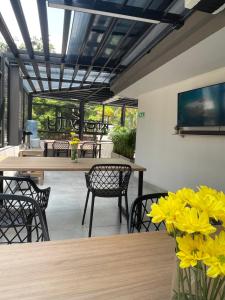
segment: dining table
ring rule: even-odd
[[[153,232],[90,238],[33,243],[6,245],[0,246],[0,299],[5,300],[94,300],[170,300],[172,281],[175,265],[175,247],[174,240],[163,231],[159,232]]]
[[[0,157],[0,176],[4,174],[4,171],[14,171],[21,172],[28,171],[26,172],[33,171],[75,171],[73,172],[81,171],[86,172],[90,170],[93,165],[98,164],[127,164],[131,166],[133,172],[138,172],[138,187],[137,196],[141,196],[143,192],[143,174],[146,168],[134,163],[118,158],[79,158],[77,163],[73,161],[67,157],[17,157],[9,156],[7,157]],[[125,217],[127,217],[125,208],[122,206],[122,212]],[[0,192],[4,191],[3,190],[3,186],[1,186],[2,182],[0,184]],[[138,214],[141,215],[141,206],[139,209],[140,213]]]

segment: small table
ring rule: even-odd
[[[175,258],[175,250],[174,240],[164,232],[145,233],[83,239],[16,245],[4,245],[0,247],[0,277],[0,291],[1,299],[8,300],[14,299],[33,300],[82,300],[86,299],[97,300],[147,300],[168,300],[170,297]]]

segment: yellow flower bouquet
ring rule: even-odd
[[[78,144],[80,143],[80,139],[75,136],[77,135],[73,132],[70,133],[70,134],[72,138],[70,142],[71,148],[71,159],[76,162],[78,161]]]
[[[225,194],[214,189],[204,186],[200,186],[197,191],[185,188],[179,190],[175,193],[169,193],[167,197],[159,199],[159,202],[151,205],[151,212],[147,215],[152,218],[153,223],[164,222],[168,233],[176,239],[176,254],[179,264],[177,270],[177,288],[173,291],[173,300],[225,300]]]

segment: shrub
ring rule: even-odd
[[[134,157],[135,148],[136,136],[136,129],[129,129],[125,127],[116,126],[111,132],[110,135],[112,139],[113,145],[113,152],[126,157],[130,159],[133,159]]]

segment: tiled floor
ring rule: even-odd
[[[48,207],[46,212],[51,240],[66,239],[88,237],[89,212],[90,214],[89,205],[84,226],[81,225],[83,211],[86,195],[86,189],[84,176],[84,172],[45,172],[45,182],[44,186],[51,186],[51,193]],[[123,217],[122,224],[119,223],[119,213],[117,203],[117,199],[105,198],[96,198],[95,205],[93,224],[92,236],[97,236],[118,234],[127,232],[126,221]],[[132,175],[128,192],[129,196],[129,203],[131,204],[136,197],[138,184],[136,178]],[[156,192],[157,191],[161,191],[150,185],[145,183],[144,186],[144,193]]]

